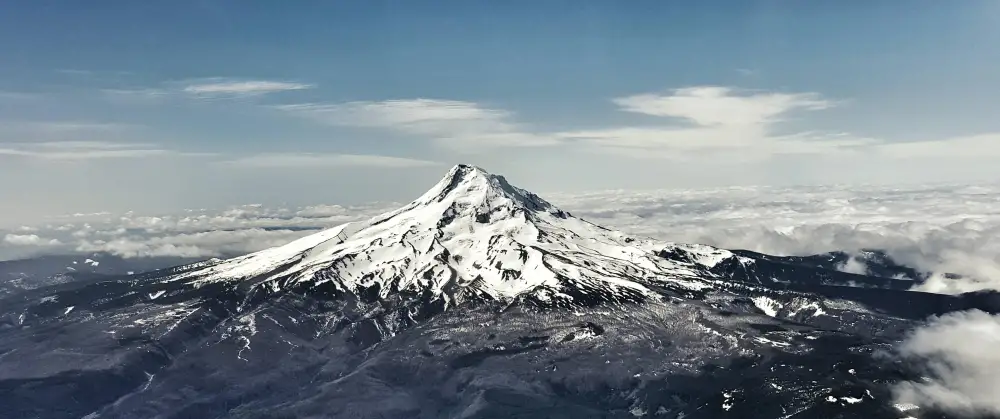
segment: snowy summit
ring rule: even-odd
[[[693,290],[704,289],[704,270],[731,253],[703,246],[670,244],[634,237],[580,220],[532,193],[512,185],[502,176],[491,174],[478,167],[460,164],[452,168],[438,183],[414,201],[397,210],[374,217],[368,221],[341,225],[281,246],[234,259],[180,275],[177,279],[199,278],[200,283],[248,280],[260,281],[273,291],[294,286],[331,287],[338,293],[358,294],[377,292],[382,299],[393,292],[431,293],[432,299],[441,299],[449,306],[470,298],[503,301],[526,299],[539,303],[562,305],[584,304],[592,300],[607,301],[641,300],[653,295],[647,286],[670,286]],[[680,247],[695,258],[689,262],[658,257],[657,252]]]

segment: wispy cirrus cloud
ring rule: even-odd
[[[320,121],[340,125],[348,125],[370,127],[393,127],[419,133],[432,133],[439,132],[442,124],[447,124],[449,128],[460,128],[471,125],[489,130],[507,129],[511,126],[506,120],[511,116],[509,112],[490,108],[471,102],[451,100],[423,99],[411,100],[359,101],[337,104],[302,104],[277,106],[278,109],[294,112],[301,112],[306,116],[313,117]]]
[[[111,100],[129,103],[155,103],[172,98],[221,99],[232,99],[256,97],[283,92],[306,90],[316,88],[315,84],[279,80],[245,79],[222,77],[205,78],[166,82],[152,86],[108,88],[101,91]]]
[[[550,146],[554,145],[581,146],[600,152],[610,152],[647,158],[680,157],[677,153],[711,150],[722,151],[754,149],[757,154],[816,152],[871,144],[871,140],[838,133],[818,133],[808,132],[777,135],[775,127],[792,112],[828,109],[837,103],[814,93],[786,93],[747,91],[717,86],[694,86],[675,90],[664,94],[646,93],[615,98],[610,101],[621,111],[653,117],[650,123],[579,130],[552,131],[539,129],[517,121],[513,112],[470,101],[423,99],[294,104],[275,106],[280,110],[331,125],[387,129],[405,135],[432,139],[439,145],[462,151],[496,147]]]
[[[27,158],[43,160],[80,160],[136,158],[159,156],[185,156],[204,155],[204,153],[187,153],[169,149],[153,143],[130,141],[133,137],[142,135],[144,127],[128,124],[76,120],[78,121],[0,121],[0,157],[15,158]]]
[[[241,97],[256,96],[281,92],[311,89],[316,85],[296,82],[263,80],[247,80],[220,78],[207,79],[184,82],[179,90],[187,94],[202,97]]]
[[[0,144],[0,156],[31,158],[47,160],[79,160],[137,158],[163,156],[208,156],[208,153],[188,153],[162,148],[154,144],[128,143],[122,143],[98,141],[55,141],[51,142],[25,143],[16,143]]]
[[[961,136],[934,140],[888,143],[880,145],[875,150],[885,155],[898,158],[939,158],[948,157],[971,158],[995,158],[1000,157],[1000,133],[985,133],[975,135]]]
[[[364,101],[331,104],[315,103],[280,105],[276,109],[331,125],[389,129],[404,134],[428,138],[448,147],[461,150],[501,146],[542,146],[558,144],[558,139],[544,133],[533,132],[515,121],[511,112],[468,101],[430,99],[423,98],[408,100]]]
[[[664,93],[644,93],[611,99],[620,111],[654,117],[650,122],[642,125],[610,127],[557,133],[557,137],[603,152],[642,158],[689,158],[692,152],[712,152],[717,153],[738,152],[741,158],[765,157],[776,154],[826,153],[849,150],[878,143],[878,141],[843,133],[809,132],[779,133],[780,124],[793,112],[824,110],[838,104],[815,93],[794,93],[747,91],[721,86],[695,86],[677,89]]]
[[[660,117],[674,117],[689,121],[699,126],[743,126],[773,123],[781,116],[795,110],[821,110],[834,106],[833,102],[815,93],[741,92],[730,87],[714,86],[696,86],[677,89],[667,94],[646,93],[618,98],[611,100],[624,111]]]
[[[334,153],[261,153],[220,162],[226,166],[240,168],[292,168],[315,167],[367,167],[400,168],[425,167],[439,165],[435,162],[417,159],[378,155],[339,154]]]
[[[0,137],[4,138],[17,137],[70,136],[78,136],[107,135],[137,128],[137,126],[130,124],[71,120],[67,121],[63,120],[16,120],[12,121],[0,121]]]

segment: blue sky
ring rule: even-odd
[[[454,164],[467,161],[507,175],[513,182],[541,192],[617,188],[674,188],[756,184],[923,181],[991,178],[1000,173],[993,162],[1000,157],[1000,127],[995,99],[1000,90],[1000,3],[993,1],[728,1],[674,2],[546,1],[272,2],[268,1],[72,2],[43,0],[0,4],[0,211],[16,219],[78,211],[174,209],[255,202],[292,204],[412,199]]]

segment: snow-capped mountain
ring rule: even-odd
[[[703,246],[667,244],[629,236],[581,220],[527,191],[512,186],[502,176],[492,175],[475,166],[457,165],[429,191],[408,205],[365,222],[345,224],[295,241],[287,245],[258,252],[177,276],[178,281],[196,279],[195,284],[252,280],[271,290],[292,287],[326,287],[344,293],[374,293],[381,299],[398,292],[427,293],[449,306],[471,298],[507,302],[526,298],[538,303],[568,306],[613,300],[635,300],[657,295],[650,286],[696,291],[710,287],[702,279],[706,270],[732,253]],[[656,254],[667,249],[679,249],[694,257],[687,260],[669,260]]]
[[[307,417],[370,418],[482,418],[505,417],[588,418],[714,418],[718,417],[931,418],[947,416],[926,408],[893,406],[889,385],[894,381],[920,379],[920,372],[880,356],[928,315],[972,308],[1000,312],[1000,297],[987,293],[953,296],[908,292],[899,280],[844,273],[809,261],[634,237],[586,222],[480,168],[459,164],[426,193],[404,207],[362,223],[345,224],[275,248],[227,260],[213,260],[94,282],[69,282],[0,298],[0,417],[66,418]],[[844,286],[859,282],[879,283],[877,288]]]

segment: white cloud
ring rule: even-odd
[[[809,154],[859,160],[867,156],[884,156],[903,159],[979,158],[1000,155],[1000,137],[996,133],[912,142],[892,142],[844,132],[790,131],[786,121],[793,115],[827,109],[842,103],[813,92],[782,92],[740,89],[726,86],[703,85],[678,88],[666,92],[642,93],[610,99],[621,111],[650,117],[645,123],[598,126],[582,129],[547,130],[520,122],[511,111],[472,101],[421,98],[333,103],[303,103],[272,106],[281,111],[330,125],[382,129],[402,135],[431,140],[437,144],[461,152],[480,152],[499,147],[565,146],[598,154],[610,154],[632,158],[666,160],[725,159],[733,164],[757,162],[772,156]],[[315,85],[288,81],[244,80],[219,77],[165,84],[162,88],[108,91],[117,96],[153,101],[172,94],[207,98],[255,96],[284,91],[310,89]],[[307,157],[311,164],[337,164],[325,159]],[[868,166],[880,164],[866,160]]]
[[[129,124],[83,121],[2,121],[0,125],[0,157],[11,157],[32,158],[48,160],[77,160],[127,158],[176,155],[190,155],[196,153],[184,153],[166,149],[155,144],[127,141],[128,136],[135,136],[142,127]]]
[[[77,244],[75,250],[79,252],[106,252],[123,257],[154,257],[158,256],[197,257],[221,257],[245,254],[275,246],[279,246],[315,231],[287,230],[268,230],[256,228],[237,230],[221,230],[192,233],[185,233],[156,237],[120,237],[109,240],[84,240]]]
[[[164,149],[151,144],[137,144],[97,141],[53,141],[49,142],[0,144],[0,156],[22,157],[49,160],[80,160],[134,158],[172,156],[207,156],[207,153],[187,153]]]
[[[273,93],[289,91],[312,89],[316,85],[294,82],[259,80],[239,80],[219,78],[187,82],[180,90],[185,93],[201,97],[222,97],[226,96],[239,97],[255,96]]]
[[[292,208],[268,208],[258,205],[249,205],[213,211],[205,210],[190,210],[175,214],[145,215],[130,213],[116,215],[105,212],[86,214],[69,214],[63,217],[51,219],[48,224],[31,226],[33,234],[26,236],[24,226],[11,230],[11,240],[0,240],[0,260],[36,255],[40,252],[57,254],[104,251],[126,257],[171,256],[198,257],[228,256],[260,250],[287,242],[312,233],[317,229],[328,228],[348,222],[366,219],[402,205],[398,203],[375,203],[355,206],[321,205]],[[31,238],[38,235],[57,238],[54,242],[47,238]],[[47,243],[43,250],[39,243]]]
[[[56,133],[79,132],[83,131],[90,132],[98,132],[119,131],[134,128],[134,126],[128,124],[78,121],[23,121],[19,122],[9,122],[3,125],[6,128],[19,128],[30,131],[39,131],[51,133]]]
[[[684,119],[701,126],[751,126],[776,122],[779,116],[795,110],[817,110],[829,108],[834,104],[815,93],[798,93],[794,94],[780,93],[752,92],[743,94],[729,87],[713,86],[697,86],[677,89],[668,95],[652,94],[642,94],[618,98],[612,101],[624,111],[663,117],[674,117]]]
[[[21,235],[17,234],[6,234],[2,243],[14,246],[26,246],[30,247],[49,246],[57,246],[63,244],[55,239],[46,239],[34,234]]]
[[[786,134],[777,134],[774,127],[793,111],[826,109],[834,103],[815,93],[746,92],[726,87],[696,86],[676,90],[668,94],[642,94],[612,99],[623,111],[657,117],[656,125],[610,126],[579,130],[551,131],[536,129],[516,121],[513,113],[475,102],[431,99],[364,101],[329,104],[315,103],[280,105],[278,109],[331,125],[389,129],[402,134],[432,139],[441,145],[464,151],[493,147],[551,146],[555,145],[584,146],[594,151],[646,158],[688,158],[692,156],[676,154],[698,151],[739,152],[740,157],[765,156],[777,153],[809,153],[841,150],[871,144],[872,140],[853,137],[847,134],[810,132]]]
[[[580,217],[599,224],[666,241],[709,244],[725,248],[744,249],[779,255],[807,255],[839,250],[851,252],[869,248],[884,250],[899,263],[936,274],[919,289],[949,294],[989,288],[1000,289],[1000,213],[995,212],[1000,186],[933,185],[929,186],[808,187],[778,188],[753,187],[666,191],[612,191],[583,194],[543,194],[546,199]],[[222,211],[194,210],[176,214],[78,214],[50,220],[47,225],[33,225],[31,234],[58,239],[65,246],[48,248],[52,251],[72,251],[85,244],[84,249],[102,249],[136,255],[143,249],[162,254],[171,249],[167,244],[199,247],[198,254],[215,255],[221,251],[212,247],[219,236],[195,235],[211,231],[260,229],[244,249],[259,249],[276,242],[268,236],[284,238],[309,234],[310,230],[367,218],[401,206],[395,203],[378,203],[360,206],[324,205],[294,208],[271,208],[259,205],[230,208]],[[0,256],[38,250],[6,243],[0,247]],[[945,278],[944,273],[962,274],[968,278],[960,280]],[[842,270],[859,272],[862,267],[848,263]],[[159,238],[158,247],[143,244],[154,238]],[[173,241],[167,238],[186,234],[186,239]],[[177,252],[192,252],[191,247],[177,247]],[[6,233],[23,235],[16,227]]]
[[[512,121],[512,113],[472,102],[429,99],[364,101],[335,104],[304,104],[282,105],[276,108],[296,115],[300,115],[324,123],[334,125],[390,129],[401,133],[431,138],[444,145],[458,149],[467,149],[486,146],[539,146],[556,144],[558,140],[548,134],[531,132],[524,127]]]
[[[897,402],[935,408],[949,412],[965,415],[1000,415],[1000,350],[1000,316],[974,310],[965,312],[952,313],[933,319],[926,325],[914,331],[898,348],[902,357],[922,363],[926,370],[929,380],[917,382],[904,382],[893,387]]]
[[[915,290],[935,293],[954,294],[989,289],[1000,289],[1000,258],[995,254],[987,253],[996,250],[996,246],[987,239],[974,233],[975,241],[964,243],[966,246],[981,243],[986,247],[982,249],[966,249],[950,247],[939,250],[940,254],[936,255],[930,264],[918,262],[914,264],[927,266],[929,271],[933,273],[926,281],[915,288]],[[949,277],[945,273],[962,273],[969,277],[958,280]],[[979,234],[995,234],[1000,233],[1000,229],[993,228]],[[953,236],[953,240],[962,238]],[[966,233],[966,237],[974,235]]]
[[[768,135],[765,126],[731,126],[675,128],[662,127],[628,127],[555,133],[560,138],[574,141],[598,153],[608,153],[642,159],[670,159],[687,161],[708,156],[729,158],[743,161],[777,155],[790,154],[849,153],[859,151],[876,140],[854,137],[844,134],[804,132],[790,135],[776,136]]]
[[[807,255],[835,251],[856,252],[863,249],[883,249],[898,262],[925,272],[936,273],[919,290],[949,294],[985,289],[1000,289],[1000,215],[995,212],[995,203],[1000,195],[1000,185],[986,185],[974,187],[962,185],[832,187],[750,187],[679,191],[615,191],[546,197],[563,208],[596,223],[668,241],[705,244],[734,249],[743,249],[778,255]],[[945,278],[945,272],[965,275],[964,279]],[[845,270],[859,268],[845,265]]]
[[[837,268],[843,272],[856,274],[863,275],[869,275],[869,270],[867,264],[860,258],[855,255],[853,255],[844,262]]]
[[[78,149],[111,150],[118,150],[134,148],[144,148],[155,147],[155,145],[144,143],[122,143],[102,141],[47,141],[49,142],[26,143],[16,144],[23,146],[28,146],[40,149],[50,150],[67,149],[71,150]]]
[[[600,153],[613,153],[637,158],[672,159],[688,160],[697,157],[705,157],[704,153],[723,154],[742,160],[761,158],[777,154],[795,154],[849,152],[879,142],[843,133],[808,132],[779,133],[778,128],[785,117],[793,112],[822,110],[834,106],[834,102],[813,93],[781,93],[737,90],[729,87],[711,86],[694,86],[675,90],[667,94],[648,93],[617,98],[612,100],[622,111],[655,117],[660,121],[653,125],[611,127],[555,133],[557,137],[587,146]]]
[[[367,167],[400,168],[422,167],[438,165],[439,163],[423,160],[398,157],[373,155],[334,154],[320,153],[264,153],[226,161],[222,164],[236,167],[253,168],[287,168],[316,167]]]
[[[301,112],[321,119],[325,122],[342,125],[377,127],[391,127],[418,132],[429,132],[434,133],[439,130],[437,124],[448,123],[458,123],[479,126],[505,127],[503,120],[510,116],[506,111],[485,108],[475,103],[450,100],[416,99],[412,100],[390,100],[379,102],[351,102],[340,104],[303,104],[278,106],[279,109],[296,112]]]
[[[877,147],[876,151],[895,158],[930,158],[934,159],[949,158],[982,159],[980,158],[994,159],[1000,157],[1000,133],[985,133],[981,134],[933,140],[906,142],[885,143]]]
[[[100,91],[110,100],[126,104],[154,104],[173,98],[181,98],[185,97],[203,99],[242,98],[254,97],[283,92],[313,89],[317,86],[313,84],[286,81],[241,79],[221,77],[206,78],[163,83],[157,86],[108,88]]]

